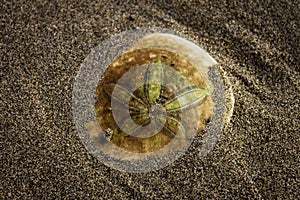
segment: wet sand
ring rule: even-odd
[[[1,94],[1,169],[0,196],[5,199],[26,198],[65,198],[156,199],[230,198],[273,199],[277,198],[292,199],[299,197],[299,128],[300,99],[299,36],[299,5],[294,1],[265,1],[261,4],[257,1],[242,2],[228,1],[179,1],[173,2],[120,1],[93,3],[40,3],[36,2],[20,3],[16,1],[1,3]],[[71,110],[73,82],[80,65],[91,49],[112,35],[134,28],[149,26],[165,27],[189,35],[214,57],[227,75],[232,85],[235,99],[235,105],[231,121],[222,133],[216,146],[203,160],[199,159],[196,149],[191,149],[188,153],[166,168],[146,174],[128,174],[107,167],[91,156],[86,150],[80,140],[73,122]]]

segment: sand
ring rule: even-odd
[[[299,22],[299,4],[293,0],[265,1],[185,1],[100,1],[96,3],[85,3],[81,1],[69,3],[1,1],[1,38],[0,42],[1,52],[1,134],[0,157],[1,161],[0,196],[6,199],[26,198],[47,199],[59,198],[126,199],[191,199],[195,198],[234,199],[250,198],[255,199],[299,199],[299,145],[300,113]],[[72,117],[71,109],[73,82],[80,65],[93,47],[113,35],[129,29],[150,26],[164,27],[189,35],[219,63],[231,82],[235,99],[235,106],[231,120],[220,136],[217,145],[204,159],[199,159],[197,150],[193,149],[169,166],[157,171],[144,174],[132,174],[117,171],[104,165],[88,153],[78,136]]]

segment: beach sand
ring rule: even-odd
[[[293,0],[239,1],[151,1],[100,1],[96,3],[86,3],[79,1],[68,3],[44,2],[22,2],[14,1],[1,1],[1,38],[0,42],[1,52],[1,146],[0,157],[1,161],[0,196],[6,199],[26,198],[49,199],[57,198],[130,199],[192,199],[197,198],[222,199],[226,198],[235,199],[249,198],[254,199],[299,199],[299,154],[300,106],[299,23],[299,4]],[[213,150],[204,159],[199,159],[196,149],[192,150],[169,166],[157,171],[144,174],[133,174],[121,172],[105,166],[90,154],[81,142],[76,130],[71,113],[73,83],[80,65],[91,50],[101,42],[113,35],[133,28],[150,26],[168,28],[190,36],[216,60],[225,72],[233,88],[235,104],[230,123],[225,128]]]

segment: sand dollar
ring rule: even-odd
[[[146,28],[126,31],[111,37],[92,50],[81,65],[75,80],[72,96],[72,112],[78,135],[88,151],[103,163],[118,170],[129,172],[147,172],[159,169],[168,165],[186,153],[190,147],[198,152],[200,158],[206,155],[215,145],[227,119],[226,111],[230,110],[225,98],[226,89],[217,67],[213,66],[217,63],[210,55],[197,45],[179,36],[170,30],[157,28]],[[195,149],[196,144],[199,148]]]

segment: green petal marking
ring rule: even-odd
[[[112,98],[122,105],[123,105],[128,103],[130,99],[133,99],[135,103],[133,105],[129,104],[129,109],[132,110],[139,112],[148,112],[146,104],[141,100],[133,94],[131,93],[126,89],[119,85],[115,84],[107,84],[103,86],[103,92],[111,98]],[[112,94],[115,89],[114,95],[112,95]]]
[[[179,95],[178,95],[164,103],[165,109],[166,107],[167,112],[176,111],[178,111],[191,108],[202,103],[205,98],[208,94],[208,91],[202,88],[201,88],[194,86],[196,87],[188,87],[182,90]]]
[[[171,116],[167,116],[166,122],[164,128],[166,135],[171,138],[176,136],[177,135],[181,138],[185,138],[185,129],[181,123],[180,121],[175,118]]]
[[[163,65],[160,60],[158,63],[154,64],[150,64],[146,72],[145,77],[145,85],[144,89],[145,95],[147,98],[150,104],[152,104],[156,102],[156,101],[159,97],[161,93],[161,88],[163,84],[164,78],[164,72]]]
[[[128,135],[130,135],[134,136],[138,130],[139,129],[148,124],[152,121],[151,120],[148,114],[149,113],[142,113],[142,114],[134,116],[134,120],[138,120],[138,124],[137,124],[130,118],[125,120],[120,128],[124,132]]]
[[[104,85],[103,90],[104,94],[117,101],[121,106],[128,103],[129,108],[130,118],[124,120],[120,128],[122,132],[128,135],[135,136],[140,133],[140,129],[152,122],[149,113],[149,104],[159,103],[163,105],[167,112],[167,116],[162,115],[158,115],[154,118],[156,126],[163,127],[163,131],[168,137],[172,138],[178,135],[180,139],[185,139],[185,128],[181,121],[171,114],[176,113],[182,110],[189,109],[202,103],[209,94],[209,92],[205,89],[197,86],[187,87],[179,91],[178,95],[173,96],[172,91],[166,93],[165,100],[161,102],[159,99],[163,95],[161,91],[165,91],[164,84],[164,68],[160,60],[157,63],[149,65],[146,71],[145,76],[144,88],[141,91],[140,95],[144,95],[145,98],[141,98],[119,85],[115,84],[108,84]]]

